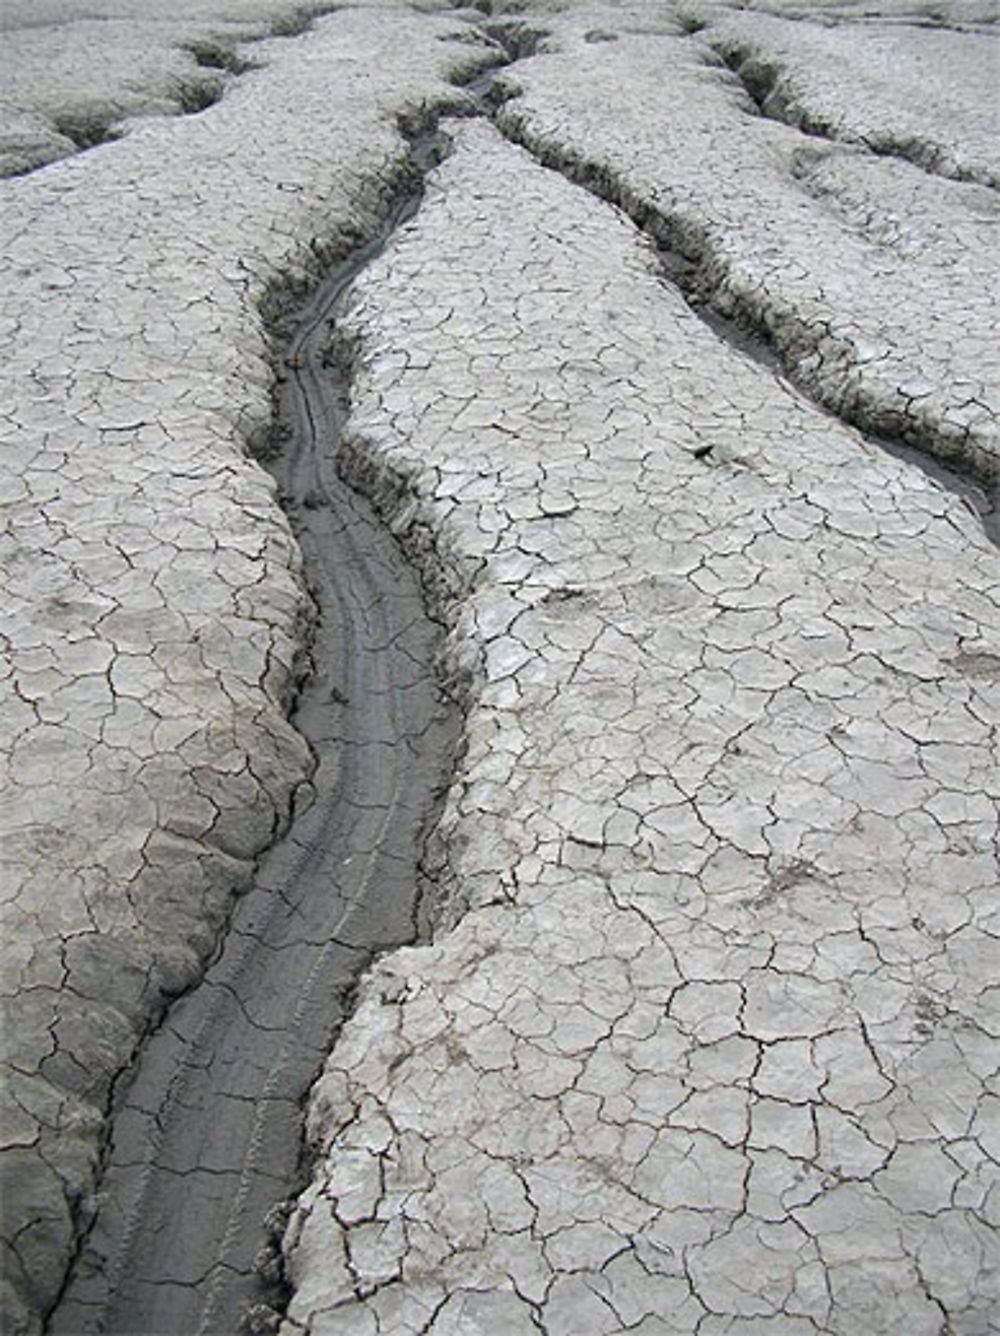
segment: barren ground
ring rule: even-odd
[[[3,913],[3,1323],[12,1334],[258,1332],[320,1336],[984,1335],[1000,1329],[998,995],[1000,680],[997,11],[986,3],[733,7],[712,3],[546,4],[504,13],[373,2],[314,14],[278,0],[7,2],[0,109],[3,430],[0,817]],[[296,311],[338,264],[331,304]]]

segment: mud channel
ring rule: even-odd
[[[238,902],[217,958],[198,987],[174,1003],[117,1091],[97,1209],[48,1330],[53,1336],[148,1332],[163,1336],[241,1330],[273,1331],[284,1297],[275,1241],[282,1222],[281,1203],[304,1185],[303,1104],[347,1012],[356,978],[377,953],[416,938],[420,851],[450,773],[461,720],[439,677],[442,628],[428,617],[417,577],[387,528],[337,474],[337,446],[347,409],[347,367],[336,343],[335,310],[351,281],[418,205],[420,172],[435,155],[435,137],[430,133],[413,145],[410,183],[377,236],[331,273],[301,311],[285,346],[277,418],[282,447],[272,465],[303,551],[316,611],[310,666],[292,718],[314,751],[315,770],[286,836],[263,857],[253,888]]]

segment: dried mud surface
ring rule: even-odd
[[[315,18],[289,7],[227,9],[197,0],[159,30],[180,63],[136,68],[128,104],[120,96],[143,5],[95,5],[85,21],[123,32],[78,86],[91,121],[66,121],[54,79],[26,78],[3,132],[16,176],[3,185],[5,521],[0,831],[4,864],[4,1315],[11,1332],[39,1333],[90,1222],[90,1280],[106,1297],[51,1330],[129,1331],[117,1255],[138,1222],[165,1240],[143,1329],[229,1331],[230,1318],[163,1297],[226,1266],[206,1230],[182,1237],[188,1173],[219,1170],[223,1208],[240,1172],[218,1116],[186,1093],[195,1070],[217,1068],[255,1119],[278,1109],[289,1157],[300,1150],[292,1101],[266,1084],[290,1050],[306,1076],[328,1055],[307,1112],[312,1171],[262,1269],[290,1302],[251,1313],[251,1329],[301,1336],[736,1334],[984,1336],[1000,1321],[996,974],[1000,664],[996,221],[995,14],[987,4],[851,6],[547,5],[511,14],[366,5]],[[324,1005],[265,1043],[242,954],[257,914],[282,919],[296,832],[267,872],[293,811],[320,812],[324,770],[363,809],[313,854],[331,868],[352,825],[375,859],[397,825],[385,787],[362,799],[349,758],[383,741],[348,739],[339,699],[389,669],[380,648],[350,659],[323,597],[383,615],[396,598],[344,579],[322,493],[364,514],[393,590],[428,607],[448,638],[429,658],[463,692],[464,736],[439,824],[422,853],[420,914],[347,893],[357,917],[346,935],[317,920],[318,965],[278,970],[293,1012],[306,975]],[[274,359],[265,314],[351,255],[358,270],[314,352],[350,375],[320,479],[285,474],[291,520],[255,456],[273,453]],[[405,134],[438,116],[450,149],[382,249],[362,250],[413,173]],[[168,1134],[177,1189],[101,1219],[115,1159],[141,1165]],[[52,52],[63,9],[11,6],[18,51]],[[213,987],[244,1032],[229,1053],[196,1047]],[[334,699],[327,762],[297,729],[320,696]],[[352,971],[421,928],[432,940],[383,953],[357,991],[325,947],[345,948]],[[157,1029],[166,1105],[141,1093],[149,1030]],[[437,715],[441,678],[402,723],[412,737]],[[194,66],[216,90],[182,95],[173,76]],[[290,384],[314,373],[293,347]],[[488,61],[508,68],[455,89]]]

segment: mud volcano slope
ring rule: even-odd
[[[983,524],[999,474],[996,136],[987,132],[997,0],[894,0],[885,19],[861,3],[739,11],[702,0],[547,1],[537,14],[431,13],[375,1],[332,13],[282,44],[262,40],[211,108],[123,125],[124,135],[3,183],[0,546],[6,661],[0,668],[0,846],[4,862],[3,1322],[14,1336],[178,1334],[344,1336],[985,1336],[1000,1310],[996,979],[1000,565]],[[441,123],[453,149],[429,174],[421,208],[356,275],[329,331],[330,288],[309,307],[284,361],[294,438],[282,466],[291,519],[252,454],[268,437],[274,369],[260,311],[280,285],[306,292],[384,218],[408,155],[401,130],[461,96],[465,115]],[[363,493],[419,571],[465,688],[462,745],[424,868],[436,908],[433,940],[369,955],[414,933],[413,909],[396,900],[438,783],[427,747],[450,734],[428,671],[435,639],[398,552],[336,478]],[[287,1217],[268,1208],[296,1182],[298,1100],[341,1026],[308,1104],[309,1180]],[[350,414],[331,460],[343,395],[326,376],[351,351]],[[485,87],[474,78],[500,44],[517,63]],[[314,680],[294,707],[315,609]]]

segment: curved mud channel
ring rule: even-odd
[[[349,1007],[354,981],[376,953],[416,937],[419,852],[451,769],[459,723],[435,672],[442,629],[428,618],[416,575],[367,503],[336,476],[337,441],[346,410],[345,380],[335,364],[333,314],[344,289],[418,202],[399,203],[382,234],[329,276],[305,308],[287,347],[278,416],[287,439],[276,472],[301,545],[318,612],[309,673],[293,719],[315,751],[316,769],[287,835],[263,857],[253,889],[238,902],[218,957],[199,986],[173,1004],[121,1086],[108,1138],[98,1209],[47,1329],[54,1336],[141,1332],[180,1336],[240,1329],[273,1330],[281,1296],[277,1262],[268,1249],[267,1216],[304,1183],[302,1105]]]

